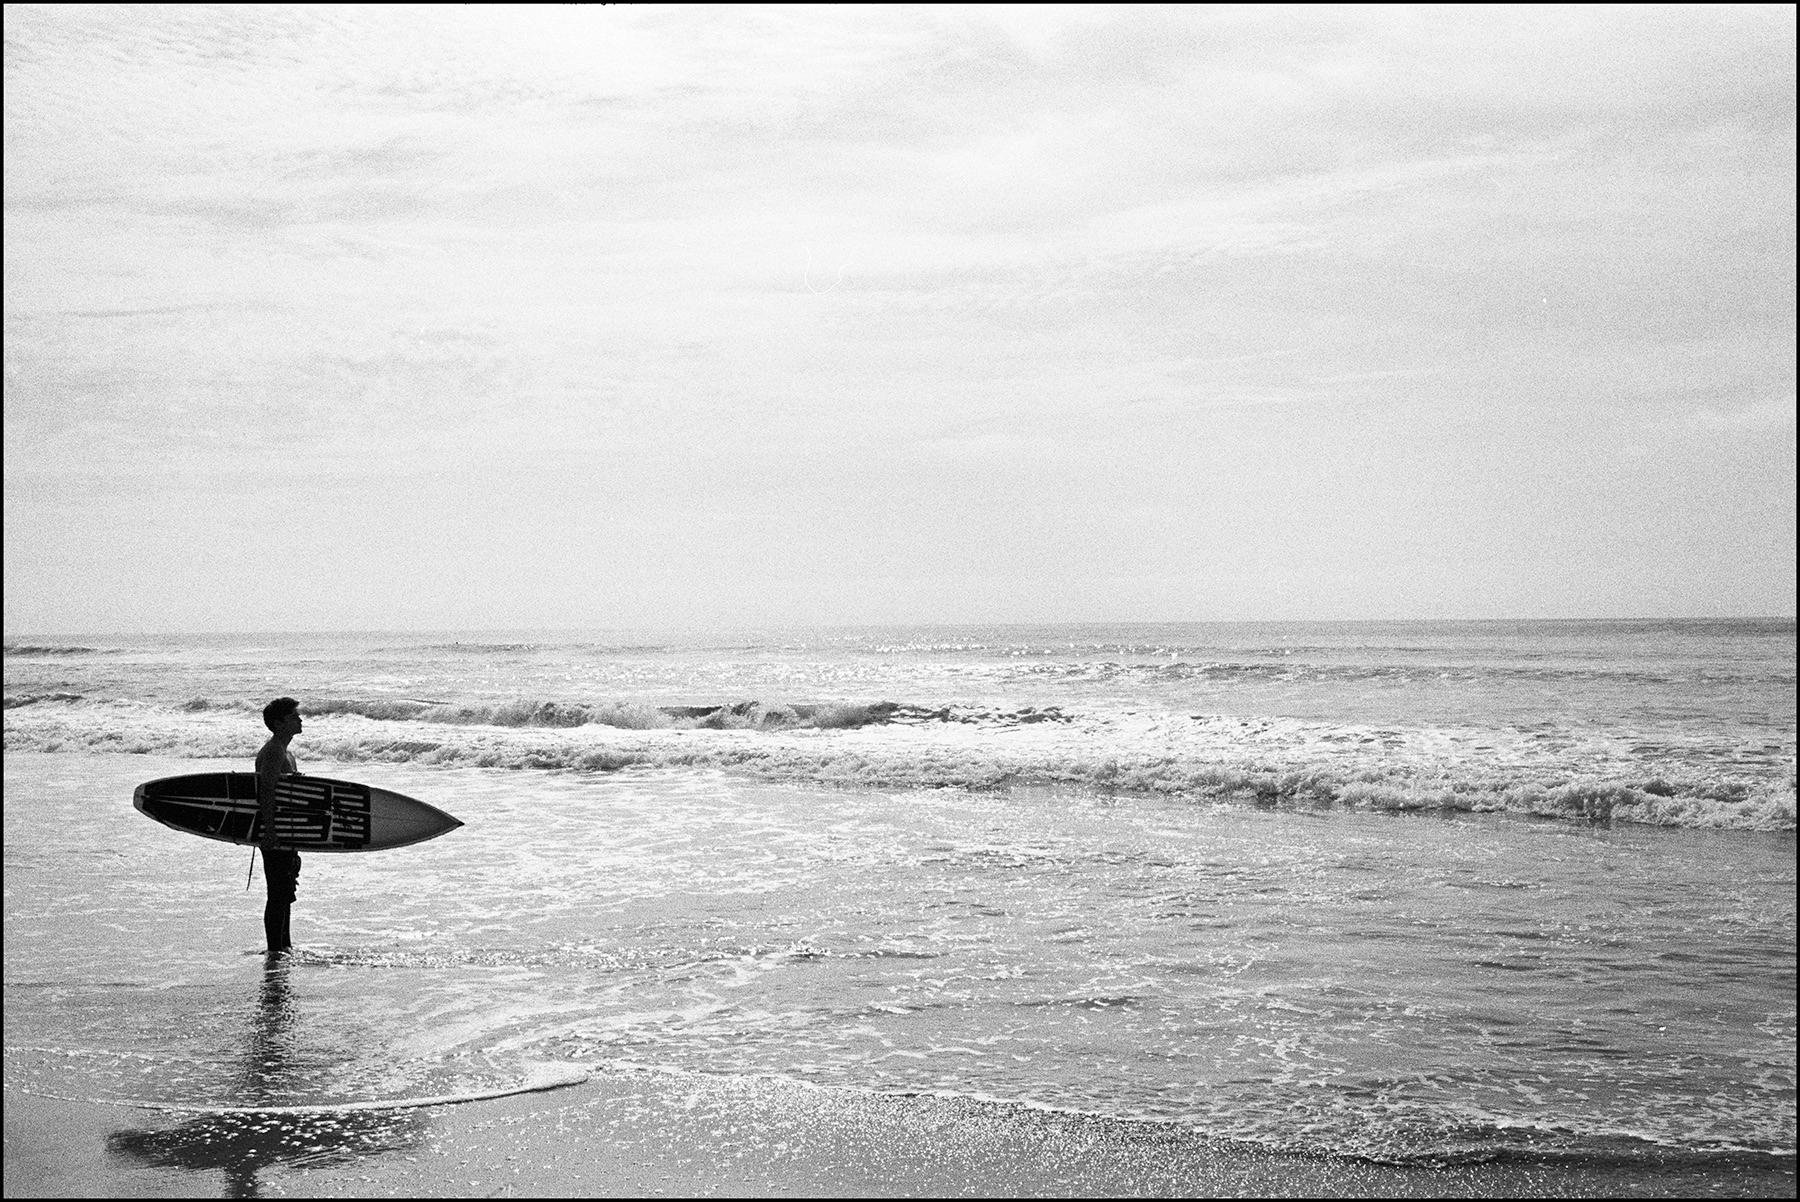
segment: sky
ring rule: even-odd
[[[1793,6],[145,6],[8,4],[4,11],[4,627],[11,634],[721,625],[1793,615],[1795,611],[1795,10]]]

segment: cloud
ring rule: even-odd
[[[1791,391],[1785,395],[1764,398],[1729,407],[1700,407],[1686,415],[1686,424],[1699,430],[1728,433],[1773,433],[1783,430],[1793,430],[1796,423],[1797,396]]]
[[[843,538],[831,501],[876,480],[864,534],[897,554],[917,546],[878,505],[956,514],[973,498],[1036,514],[1020,554],[1101,495],[1208,530],[1209,506],[1270,537],[1387,479],[1442,481],[1457,520],[1532,543],[1503,487],[1467,496],[1453,487],[1477,446],[1502,445],[1517,488],[1557,489],[1542,461],[1605,463],[1623,438],[1697,458],[1777,433],[1793,384],[1793,10],[1768,7],[976,6],[7,8],[7,470],[112,481],[246,478],[245,459],[355,487],[357,464],[564,501],[573,517],[673,488],[688,520],[758,495],[809,549]],[[683,534],[648,510],[633,519],[677,542]]]

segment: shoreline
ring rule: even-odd
[[[1451,1089],[1428,1096],[1430,1141],[1418,1146],[1376,1099],[1339,1090],[1421,1046],[1486,1089],[1513,1079],[1516,1055],[1466,1055],[1460,1042],[1483,1018],[1418,974],[1421,965],[1472,964],[1457,980],[1496,1014],[1533,1013],[1543,996],[1569,1008],[1534,1021],[1547,1050],[1556,1013],[1592,1020],[1592,994],[1508,969],[1620,966],[1607,987],[1663,980],[1620,1027],[1590,1034],[1617,1053],[1609,1086],[1664,1095],[1750,1147],[1792,1148],[1792,1097],[1773,1099],[1748,1068],[1661,1091],[1659,1074],[1673,1052],[1782,1066],[1781,1032],[1750,1024],[1791,1005],[1791,963],[1764,955],[1792,942],[1792,833],[1627,831],[1532,834],[1507,814],[1431,823],[1350,814],[1326,823],[1208,811],[1075,805],[1022,790],[1004,802],[762,790],[704,775],[598,793],[586,777],[532,777],[542,796],[526,807],[514,773],[394,767],[447,792],[449,808],[482,820],[493,847],[439,841],[387,878],[356,856],[320,868],[315,957],[278,990],[248,952],[260,897],[245,893],[242,849],[175,836],[127,810],[130,788],[161,761],[99,753],[8,757],[8,928],[5,1196],[757,1196],[1794,1197],[1794,1156],[1689,1152],[1682,1122],[1641,1123],[1617,1105],[1504,1107],[1495,1127],[1471,1128]],[[915,1007],[888,1034],[918,1051],[998,1030],[1029,1035],[1030,1068],[988,1075],[932,1066],[900,1076],[827,1068],[832,1086],[812,1084],[810,1046],[780,1030],[788,1015],[887,997],[932,1002],[905,988],[924,976],[985,970],[913,935],[931,915],[892,901],[898,889],[966,888],[970,862],[984,866],[973,895],[1028,917],[1026,969],[1057,965],[1044,923],[1077,911],[1075,885],[1141,885],[1136,864],[1155,865],[1161,891],[1216,899],[1241,930],[1291,914],[1330,931],[1289,943],[1310,1006],[1325,965],[1353,960],[1409,916],[1453,914],[1458,944],[1423,943],[1321,1018],[1276,1016],[1280,1033],[1346,1046],[1340,1074],[1288,1080],[1273,1057],[1199,1071],[1146,1064],[1164,1030],[1201,1052],[1210,1029],[1255,1036],[1272,1029],[1199,1004],[1183,1028],[1151,1008],[1190,997],[1189,976],[1171,977],[1141,1007],[1089,967],[990,995],[991,1022],[956,1024],[974,1010]],[[685,832],[725,830],[721,818],[804,835],[824,812],[886,860],[803,838],[779,859],[765,911],[743,907],[738,858],[714,876],[692,872]],[[521,1056],[567,1057],[596,1076],[545,1094],[386,1110],[401,1096],[448,1093],[461,1056],[474,1052],[504,1084]],[[1442,1166],[1280,1153],[1198,1134],[1241,1131],[1288,1150],[1504,1149],[1495,1161]],[[714,995],[739,984],[742,958],[756,974],[734,1013],[670,1033],[683,973]],[[1614,906],[1665,917],[1616,928],[1628,952],[1594,960],[1592,939],[1564,932]],[[1241,945],[1217,926],[1144,947],[1146,966],[1176,947],[1193,964]],[[1709,1042],[1672,1023],[1688,997],[1747,1009]],[[794,916],[874,915],[811,944],[793,941]],[[154,1110],[44,1095],[213,1102],[230,1113]],[[1258,883],[1345,882],[1266,911]],[[1394,1033],[1363,1017],[1435,997],[1436,1012]],[[409,1037],[465,1001],[480,1013],[481,1029]],[[1104,1027],[1105,1076],[1076,1070],[1090,1020]],[[378,1094],[388,1100],[280,1114],[243,1102],[332,1102]],[[1060,861],[992,854],[999,843],[1106,868],[1074,879]],[[1726,1000],[1713,973],[1749,966],[1757,989]],[[1517,930],[1518,948],[1467,952],[1467,939]],[[1143,925],[1124,912],[1101,944],[1111,953]],[[1690,885],[1691,909],[1655,910],[1673,881]],[[1713,958],[1693,933],[1742,935]],[[962,1095],[872,1093],[887,1085],[966,1090]],[[1292,978],[1275,973],[1236,986],[1279,993]],[[844,873],[825,893],[796,863]],[[907,871],[868,881],[867,864],[891,860]],[[1032,1108],[1032,1097],[1087,1106],[1087,1113]],[[849,966],[857,992],[829,975]]]
[[[1554,1161],[1404,1166],[1263,1151],[1174,1128],[950,1097],[873,1095],[776,1078],[714,1077],[684,1072],[612,1069],[565,1088],[411,1109],[187,1115],[5,1090],[5,1197],[478,1196],[882,1196],[1651,1197],[1794,1197],[1794,1159],[1767,1157],[1717,1165],[1629,1160],[1597,1165]]]

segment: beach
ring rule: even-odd
[[[10,1197],[804,1196],[1525,1197],[1792,1197],[1793,1170],[1751,1160],[1740,1166],[1628,1163],[1608,1166],[1515,1163],[1401,1167],[1277,1154],[1142,1125],[1015,1109],[959,1099],[869,1097],[778,1081],[638,1073],[611,1076],[567,1089],[462,1105],[375,1114],[219,1120],[7,1095],[6,1194]]]
[[[689,640],[350,637],[11,642],[5,662],[7,1196],[644,1194],[1319,1196],[1792,1196],[1794,1063],[1793,626],[1289,629],[953,632]],[[149,778],[245,768],[259,741],[259,697],[303,695],[302,771],[377,784],[445,808],[466,825],[427,844],[369,855],[306,854],[290,958],[268,966],[260,950],[261,881],[243,847],[182,835],[131,811],[132,788]]]

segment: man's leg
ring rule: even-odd
[[[269,952],[287,951],[292,944],[287,934],[290,908],[290,903],[276,900],[272,895],[266,902],[263,920],[265,929],[266,947]]]
[[[268,951],[277,952],[290,950],[292,945],[290,925],[291,906],[296,897],[300,860],[298,853],[288,849],[264,849],[263,853],[268,894],[264,916],[265,933]]]

